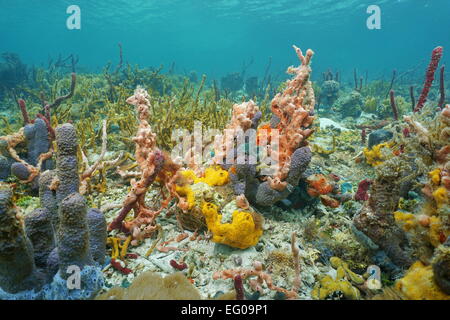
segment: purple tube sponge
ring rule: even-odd
[[[290,167],[287,179],[286,177],[287,187],[283,191],[279,191],[271,188],[268,182],[266,181],[260,184],[257,190],[256,195],[256,204],[262,206],[270,206],[279,201],[286,198],[291,194],[293,190],[298,184],[301,177],[303,173],[307,168],[311,160],[312,155],[310,148],[306,146],[298,149],[292,154]]]
[[[6,292],[10,293],[14,293],[35,288],[40,288],[44,282],[44,277],[36,269],[34,261],[32,245],[25,234],[21,224],[17,218],[17,211],[12,202],[12,192],[8,187],[0,186],[0,288]]]
[[[27,148],[27,162],[32,165],[37,166],[40,155],[48,152],[50,148],[50,142],[48,129],[45,121],[39,118],[36,118],[33,124],[27,124],[24,128],[24,134],[26,138]],[[42,170],[52,169],[46,165],[48,164],[49,166],[51,161],[47,160],[43,163]]]
[[[77,151],[78,145],[76,132],[74,127],[72,124],[66,123],[56,128],[56,141],[58,149],[56,163],[56,171],[59,183],[56,193],[56,198],[58,202],[61,202],[64,198],[73,193],[78,192],[79,188],[79,181],[77,157]]]
[[[24,128],[24,132],[27,150],[27,155],[26,159],[27,163],[35,167],[38,165],[39,157],[49,151],[51,146],[48,129],[46,123],[42,119],[38,118],[32,123],[26,124]],[[15,162],[11,167],[11,173],[19,179],[22,180],[28,180],[31,173],[25,165],[19,162]],[[42,164],[40,170],[43,171],[47,169],[51,169],[53,165],[52,159],[47,159]],[[34,179],[31,188],[34,192],[38,187],[37,179]]]
[[[306,146],[298,149],[292,154],[290,169],[286,179],[288,186],[281,192],[270,187],[268,181],[260,182],[257,177],[256,165],[248,164],[239,164],[235,165],[235,173],[230,173],[230,179],[233,184],[234,192],[237,195],[244,194],[249,201],[253,204],[266,207],[266,206],[270,206],[279,201],[288,197],[292,192],[294,187],[298,185],[300,179],[308,167],[311,160],[312,154],[310,148]]]
[[[59,224],[58,209],[58,204],[56,200],[55,192],[49,188],[56,176],[55,170],[48,170],[40,174],[39,181],[39,193],[40,203],[41,207],[46,209],[49,213],[50,217],[54,230],[56,230]]]
[[[7,157],[4,156],[0,154],[0,181],[2,181],[9,177],[11,173],[11,167],[14,162],[11,158]]]
[[[31,174],[27,167],[22,163],[18,162],[16,162],[12,164],[11,169],[11,173],[15,176],[20,180],[27,180]]]
[[[90,250],[92,257],[95,261],[101,265],[103,265],[105,261],[106,249],[107,229],[107,225],[106,220],[103,214],[100,210],[92,208],[88,210],[87,217],[88,224],[90,236],[89,238]]]
[[[89,239],[89,230],[87,222],[87,204],[85,198],[78,193],[72,193],[63,200],[60,205],[59,216],[60,224],[57,233],[57,245],[58,251],[60,276],[66,280],[69,275],[67,272],[69,267],[76,264],[81,269],[85,266],[94,264],[90,250]]]
[[[40,208],[35,210],[30,214],[25,217],[25,228],[26,234],[33,246],[34,258],[36,266],[40,268],[46,268],[47,261],[48,257],[55,246],[54,235],[50,212],[46,209]]]

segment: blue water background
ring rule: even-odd
[[[118,41],[123,44],[124,60],[142,67],[164,65],[166,71],[174,61],[178,72],[182,73],[194,70],[214,78],[233,71],[240,72],[244,62],[253,61],[246,74],[262,76],[271,56],[273,73],[282,73],[288,65],[298,63],[291,47],[293,43],[305,50],[311,47],[316,53],[313,61],[315,78],[329,68],[339,71],[350,79],[354,68],[367,71],[371,77],[389,76],[393,69],[406,70],[420,63],[427,63],[432,49],[438,45],[446,47],[443,62],[450,62],[450,0],[444,0],[197,0],[13,0],[0,0],[0,52],[9,51],[19,53],[23,61],[29,64],[46,66],[49,58],[74,53],[80,56],[79,64],[99,72],[108,61],[118,63]],[[367,7],[373,3],[381,7],[381,30],[370,30],[366,27]],[[81,8],[81,30],[70,30],[66,29],[67,7],[74,4]]]

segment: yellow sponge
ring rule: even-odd
[[[430,178],[433,183],[433,184],[438,185],[440,184],[440,180],[441,180],[440,176],[441,170],[440,168],[436,168],[435,170],[431,171],[428,173]]]
[[[450,296],[441,291],[439,287],[435,283],[433,277],[433,271],[431,266],[426,266],[421,262],[417,260],[410,268],[404,277],[396,282],[395,285],[396,289],[402,292],[404,296],[411,300],[450,300]]]
[[[440,187],[433,192],[433,196],[435,200],[438,207],[440,207],[443,205],[448,203],[448,192],[446,188],[444,187]]]
[[[404,212],[400,211],[395,211],[394,214],[395,221],[400,223],[403,227],[404,230],[407,231],[411,230],[412,228],[416,226],[416,220],[414,214]]]
[[[228,171],[222,169],[218,166],[214,166],[206,169],[205,172],[204,177],[198,178],[193,170],[185,170],[180,173],[185,177],[189,179],[196,183],[202,182],[206,183],[211,186],[220,186],[225,184],[229,182],[229,178]]]
[[[385,142],[372,147],[371,149],[365,148],[364,147],[363,152],[366,158],[366,162],[371,165],[373,166],[377,166],[381,164],[382,164],[385,159],[385,157],[383,154],[382,150],[383,148],[387,148],[389,149],[392,145],[392,143]]]
[[[186,184],[186,185],[181,186],[177,185],[176,187],[176,191],[179,196],[185,197],[188,204],[188,210],[192,209],[195,204],[195,195],[191,187],[191,186]]]
[[[205,202],[202,207],[202,213],[204,214],[208,229],[210,230],[213,235],[212,241],[228,245],[232,247],[243,249],[256,245],[263,232],[262,227],[256,225],[252,215],[250,212],[241,211],[237,210],[232,213],[232,223],[221,223],[222,216],[218,212],[218,207],[211,203]]]

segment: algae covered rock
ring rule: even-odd
[[[372,148],[373,146],[378,145],[384,142],[388,141],[393,138],[393,133],[390,131],[384,129],[381,129],[373,131],[369,134],[368,141],[368,148]]]
[[[442,245],[437,248],[435,255],[433,259],[432,266],[434,277],[436,283],[442,291],[448,295],[450,295],[450,238],[448,238],[446,242]]]
[[[351,92],[345,95],[340,96],[333,105],[332,109],[342,116],[342,118],[350,117],[357,118],[361,114],[364,104],[362,96],[359,92],[355,91],[351,91]]]
[[[339,96],[340,85],[338,81],[332,80],[326,80],[328,81],[324,81],[321,87],[320,95],[321,99],[321,103],[328,106],[332,106]]]
[[[397,209],[400,198],[400,182],[401,172],[399,169],[402,165],[398,158],[394,158],[385,161],[377,167],[377,174],[376,178],[371,185],[369,200],[365,202],[359,213],[353,217],[353,223],[356,228],[367,236],[386,253],[393,263],[400,267],[409,267],[413,261],[413,253],[410,242],[404,231],[395,222],[394,213]]]

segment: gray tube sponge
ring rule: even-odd
[[[251,120],[252,121],[252,125],[251,128],[256,129],[257,129],[259,122],[260,121],[262,117],[262,113],[261,111],[257,111],[254,116]]]
[[[33,255],[33,249],[31,243],[27,238],[20,222],[16,216],[17,212],[12,203],[12,193],[9,188],[0,186],[0,288],[6,292],[13,293],[40,287],[43,283],[43,276],[36,271]]]
[[[101,265],[103,265],[105,261],[106,249],[107,229],[107,225],[106,220],[103,214],[99,209],[88,209],[87,218],[89,230],[89,236],[90,250],[92,257],[95,261]]]
[[[6,179],[10,176],[11,172],[11,165],[15,162],[10,158],[6,157],[0,154],[0,181],[2,181]]]
[[[270,121],[270,124],[271,128],[276,128],[279,123],[280,123],[280,119],[274,114],[273,113]]]
[[[266,181],[262,183],[261,183],[257,190],[256,197],[256,204],[262,206],[266,206],[264,207],[270,206],[279,201],[288,197],[291,192],[290,192],[288,188],[284,189],[283,191],[279,191],[272,189],[267,181]]]
[[[56,231],[59,225],[58,206],[56,199],[56,192],[50,189],[51,183],[52,185],[53,180],[56,176],[56,171],[52,170],[48,170],[40,174],[39,181],[39,193],[40,203],[41,207],[47,209],[50,215],[50,217],[54,230]]]
[[[18,162],[16,162],[12,164],[11,169],[11,173],[15,176],[20,180],[27,180],[31,174],[27,167],[22,163]]]
[[[288,197],[293,191],[294,187],[298,185],[300,179],[310,163],[312,155],[310,148],[306,146],[306,147],[299,148],[292,154],[289,172],[286,181],[288,185],[283,191],[279,191],[272,189],[267,181],[261,183],[255,189],[255,178],[249,175],[247,177],[246,198],[258,205],[267,207],[272,205],[279,201]]]
[[[33,246],[34,255],[34,259],[37,267],[42,268],[46,268],[47,261],[48,257],[55,246],[53,227],[52,228],[51,217],[49,211],[43,208],[40,208],[35,210],[29,214],[25,217],[25,231],[27,236],[31,242]]]
[[[42,119],[38,118],[31,124],[27,124],[24,128],[24,134],[26,139],[27,149],[27,163],[33,166],[37,166],[40,156],[50,150],[50,141],[46,124]],[[25,165],[19,162],[17,162],[11,165],[11,173],[21,180],[26,180],[30,177],[30,172]],[[49,158],[42,163],[41,169],[42,171],[48,169],[52,166],[52,161]],[[37,190],[37,182],[32,185],[32,190]]]
[[[66,123],[56,128],[56,140],[58,151],[57,150],[56,170],[59,181],[59,185],[57,189],[56,196],[57,201],[61,202],[64,198],[73,193],[78,192],[79,184],[79,180],[77,158],[77,151],[78,145],[76,131],[72,124]]]
[[[308,167],[312,157],[312,153],[309,146],[299,148],[292,154],[291,158],[290,169],[286,181],[290,184],[294,186],[298,184],[300,179],[305,171],[306,171]]]
[[[29,164],[36,166],[38,162],[40,155],[48,152],[50,148],[50,140],[48,136],[48,130],[45,121],[37,117],[32,124],[27,124],[24,128],[24,134],[26,138],[27,146],[27,159]],[[45,161],[44,163],[41,169],[47,169]]]
[[[70,275],[67,272],[69,266],[76,265],[82,269],[86,265],[92,265],[93,263],[92,257],[90,252],[89,239],[89,231],[87,221],[87,206],[85,198],[78,193],[73,193],[65,198],[60,204],[59,215],[60,224],[57,233],[57,244],[59,260],[59,269],[61,277],[65,279]]]

